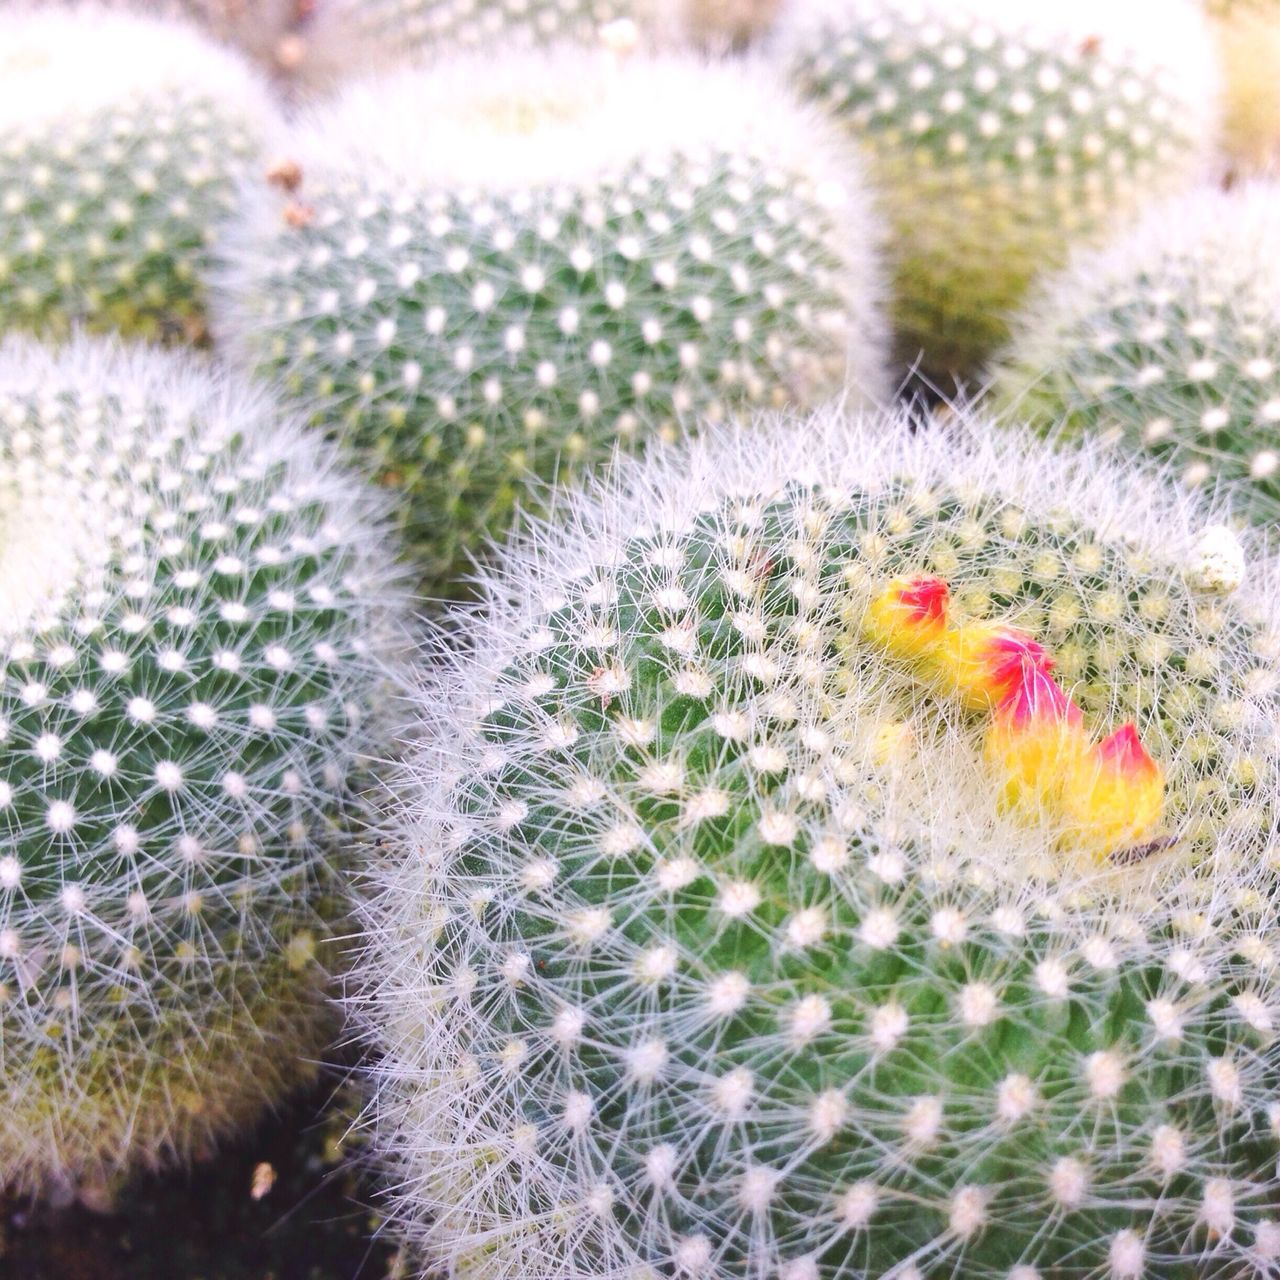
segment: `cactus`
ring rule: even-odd
[[[1062,422],[1076,436],[1087,434],[1128,450],[1148,452],[1177,466],[1185,484],[1231,486],[1242,515],[1256,522],[1274,521],[1280,508],[1280,320],[1275,301],[1280,285],[1280,187],[1258,182],[1229,192],[1205,188],[1156,207],[1132,231],[1104,250],[1081,253],[1066,271],[1048,281],[1015,325],[1015,336],[995,370],[995,393],[1017,413],[1049,430]]]
[[[152,338],[199,337],[203,331],[204,283],[216,237],[234,205],[235,187],[257,160],[274,113],[265,90],[238,57],[186,25],[90,6],[31,8],[0,10],[0,312],[7,325],[61,338],[73,327]]]
[[[1146,6],[1092,0],[1066,5],[1038,5],[1002,0],[793,0],[773,38],[774,51],[800,89],[847,124],[864,147],[894,227],[895,317],[903,360],[918,358],[931,375],[967,374],[1006,337],[1006,318],[1036,273],[1061,264],[1068,244],[1105,234],[1154,195],[1178,191],[1205,168],[1216,120],[1212,50],[1206,22],[1192,0],[1161,4],[1158,22]]]
[[[60,356],[13,338],[0,347],[0,465],[6,511],[0,562],[0,724],[5,748],[0,786],[0,1183],[22,1192],[103,1196],[130,1169],[190,1158],[308,1077],[326,1027],[320,965],[332,840],[363,753],[376,746],[382,663],[392,657],[399,595],[378,494],[345,478],[326,447],[278,416],[261,397],[176,357],[77,340]]]
[[[485,600],[424,690],[422,740],[386,818],[391,856],[366,904],[355,1006],[378,1051],[371,1112],[400,1230],[430,1263],[478,1280],[608,1277],[1001,1280],[1273,1275],[1280,1252],[1276,1023],[1280,1007],[1275,929],[1277,617],[1275,569],[1244,567],[1243,548],[1194,497],[1100,453],[1077,459],[968,415],[913,437],[903,416],[849,418],[829,409],[811,420],[717,429],[682,450],[626,463],[490,570]],[[1008,804],[1007,789],[1033,772],[1007,696],[1051,677],[1065,729],[1099,738],[1092,776],[1051,764],[1052,804]],[[1018,670],[987,664],[984,702],[974,666],[954,659],[976,631],[1000,637]],[[1115,819],[1117,796],[1130,798],[1149,826],[1097,847],[1076,838]]]
[[[1207,0],[1223,70],[1224,112],[1223,142],[1225,151],[1237,170],[1246,173],[1265,173],[1273,169],[1280,154],[1280,30],[1280,7],[1272,0]]]
[[[298,131],[277,181],[293,191],[248,204],[219,293],[219,334],[238,363],[277,380],[322,423],[342,428],[346,444],[404,497],[402,515],[431,591],[446,591],[464,559],[508,524],[517,503],[536,507],[543,479],[569,475],[623,448],[672,434],[682,418],[722,418],[736,405],[813,403],[852,383],[879,392],[884,361],[875,225],[866,209],[858,174],[818,121],[758,70],[676,59],[624,60],[567,50],[552,55],[458,60],[445,67],[357,87]],[[409,137],[385,124],[398,118],[421,122]]]

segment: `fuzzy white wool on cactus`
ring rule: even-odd
[[[850,387],[873,398],[885,389],[886,346],[879,253],[881,234],[856,161],[833,130],[760,67],[711,65],[692,57],[614,59],[577,49],[553,53],[455,59],[439,67],[357,85],[297,125],[290,142],[292,193],[261,192],[244,207],[219,292],[219,335],[239,363],[275,380],[405,498],[402,511],[433,593],[445,590],[466,559],[509,525],[519,505],[537,507],[545,483],[674,434],[680,422],[723,419],[739,405],[814,405]],[[420,122],[412,131],[386,127],[397,118]]]
[[[0,310],[7,326],[64,336],[76,326],[148,337],[198,336],[203,326],[204,281],[214,243],[233,206],[236,187],[267,149],[277,115],[266,87],[242,58],[190,25],[92,3],[41,6],[25,3],[0,8]]]
[[[345,473],[328,446],[304,433],[257,392],[181,358],[77,339],[58,354],[13,338],[0,345],[0,1053],[0,1184],[20,1192],[103,1187],[132,1169],[189,1159],[309,1076],[326,1030],[319,955],[332,916],[334,841],[367,752],[379,749],[386,685],[405,603],[379,497]]]
[[[1264,559],[1229,596],[1185,579],[1220,514],[1130,461],[1058,454],[1033,437],[962,410],[947,426],[913,433],[909,418],[828,412],[715,429],[681,449],[630,462],[509,547],[464,623],[465,647],[441,647],[422,677],[419,753],[389,793],[389,857],[366,904],[355,1007],[377,1051],[370,1115],[391,1185],[392,1220],[430,1266],[493,1280],[884,1276],[983,1279],[1271,1274],[1278,1262],[1277,1196],[1280,970],[1273,920],[1280,796],[1276,735],[1280,583]],[[886,582],[922,572],[945,580],[957,624],[1013,623],[1044,644],[1090,731],[1132,720],[1168,782],[1156,840],[1098,861],[1053,812],[1009,809],[981,748],[984,720],[920,683],[909,663],[866,641],[866,611]]]

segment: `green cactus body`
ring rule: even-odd
[[[391,656],[389,619],[399,606],[378,501],[343,476],[324,447],[306,439],[259,398],[170,358],[78,342],[59,358],[14,341],[0,348],[0,489],[4,494],[0,560],[0,731],[4,744],[0,797],[0,1180],[19,1191],[108,1184],[127,1169],[193,1156],[309,1074],[326,1027],[319,960],[331,888],[327,871],[353,771],[376,742],[381,659]]]
[[[21,6],[0,16],[0,311],[7,326],[61,338],[74,327],[100,332],[113,330],[148,339],[200,338],[204,332],[205,280],[218,232],[234,208],[237,185],[257,162],[273,112],[265,91],[237,57],[182,25],[91,7],[35,9]]]
[[[776,54],[801,90],[850,127],[866,152],[894,229],[895,311],[901,357],[936,375],[967,374],[1007,336],[1006,318],[1036,274],[1060,264],[1071,242],[1098,238],[1156,194],[1176,191],[1204,168],[1216,121],[1211,43],[1205,22],[1190,0],[1163,5],[1158,23],[1141,7],[1094,2],[1061,6],[1028,5],[1012,1],[799,0],[785,11],[774,42]]]
[[[628,61],[618,66],[584,53],[499,63],[463,61],[433,73],[354,91],[293,140],[302,180],[284,216],[273,200],[248,215],[224,289],[222,329],[241,362],[277,379],[322,423],[342,426],[346,443],[404,497],[404,518],[431,590],[444,591],[464,559],[511,521],[515,505],[537,506],[541,482],[601,462],[613,451],[673,434],[683,419],[721,418],[736,406],[815,402],[842,389],[847,374],[864,389],[880,390],[883,350],[875,240],[856,182],[821,127],[779,90],[739,69],[679,61]],[[410,152],[384,125],[407,115],[425,123]]]
[[[1186,484],[1229,486],[1243,515],[1254,522],[1273,521],[1280,510],[1280,317],[1276,263],[1280,255],[1280,189],[1266,182],[1226,192],[1206,188],[1153,209],[1133,231],[1105,250],[1080,254],[1067,270],[1049,280],[1014,327],[1014,338],[995,369],[995,392],[1016,413],[1049,430],[1064,422],[1071,434],[1095,437],[1133,452],[1149,453],[1176,467]]]
[[[1200,1277],[1269,1274],[1279,1256],[1275,908],[1277,622],[1266,574],[1233,595],[1208,595],[1199,507],[1100,457],[1066,462],[1029,437],[966,419],[912,439],[903,420],[855,422],[833,415],[712,434],[683,454],[633,464],[495,569],[485,611],[424,695],[424,741],[388,821],[399,854],[367,909],[361,1009],[379,1050],[372,1105],[402,1227],[429,1262],[469,1277],[936,1278]],[[906,667],[859,638],[867,600],[894,574],[942,574],[963,617],[1010,619],[1040,637],[1090,723],[1133,719],[1168,778],[1168,801],[1157,847],[1100,864],[1056,845],[1053,825],[1002,812],[969,716],[924,692]]]

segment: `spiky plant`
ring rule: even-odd
[[[216,237],[235,203],[236,184],[257,164],[274,112],[264,88],[239,57],[189,26],[88,4],[39,7],[21,3],[0,10],[0,313],[6,326],[62,337],[74,326],[151,338],[200,337],[204,322],[204,280]]]
[[[1063,423],[1071,436],[1087,435],[1132,452],[1150,453],[1177,466],[1185,484],[1229,486],[1243,515],[1258,523],[1276,519],[1280,507],[1280,186],[1258,183],[1228,192],[1208,187],[1154,208],[1133,230],[1103,250],[1080,253],[1066,271],[1047,280],[1014,327],[1014,337],[994,371],[995,394],[1016,413],[1048,431]]]
[[[800,89],[846,124],[867,153],[894,228],[895,314],[903,360],[923,355],[924,369],[937,376],[968,372],[1006,336],[1006,316],[1036,274],[1060,264],[1070,244],[1106,233],[1156,195],[1176,191],[1204,169],[1216,122],[1212,49],[1206,21],[1193,0],[1161,4],[1158,22],[1146,5],[1093,0],[1070,4],[1028,4],[1020,0],[791,0],[774,37],[774,51]]]
[[[248,206],[221,290],[221,337],[241,363],[273,379],[403,496],[401,511],[431,591],[445,591],[466,556],[509,523],[517,503],[536,505],[540,482],[599,463],[613,450],[671,435],[682,418],[722,418],[738,404],[815,403],[846,385],[878,392],[884,365],[876,225],[866,208],[858,170],[822,124],[759,69],[706,65],[694,59],[614,59],[564,49],[555,54],[455,60],[445,67],[357,87],[296,131],[279,183],[292,189]],[[418,122],[408,133],[387,124],[404,118]]]
[[[966,417],[912,436],[903,417],[848,419],[830,410],[815,419],[723,428],[685,450],[634,463],[506,555],[457,651],[426,682],[420,755],[402,780],[388,824],[391,859],[369,899],[357,1005],[378,1048],[371,1106],[401,1228],[431,1264],[480,1280],[885,1276],[1005,1280],[1272,1275],[1280,1255],[1276,1022],[1280,1009],[1275,929],[1277,585],[1193,499],[1103,457],[1063,458],[1029,436]],[[1045,804],[1014,803],[1051,731],[1097,738],[1091,767],[1042,753]],[[990,662],[946,667],[962,636],[994,638]],[[1031,707],[1031,737],[1015,743],[1016,711],[1036,685],[1056,693]],[[1002,693],[995,710],[940,677]],[[913,648],[903,622],[940,627]]]
[[[1211,15],[1223,70],[1224,108],[1224,147],[1237,170],[1252,173],[1272,171],[1280,154],[1280,6],[1272,0],[1209,0],[1207,6]]]
[[[309,1075],[325,1026],[318,957],[335,827],[364,754],[377,746],[382,661],[390,658],[398,596],[378,497],[345,476],[326,447],[277,414],[262,397],[175,357],[76,340],[60,357],[14,339],[0,347],[0,485],[5,496],[0,556],[0,738],[0,1086],[0,1183],[25,1193],[80,1187],[100,1196],[122,1172],[195,1156]]]

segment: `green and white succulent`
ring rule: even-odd
[[[320,962],[341,830],[359,768],[382,744],[383,693],[403,602],[379,496],[346,476],[327,447],[278,414],[260,395],[177,357],[74,340],[60,356],[12,338],[0,347],[0,1027],[0,1182],[16,1192],[104,1194],[127,1171],[191,1158],[310,1076],[328,1028]]]
[[[895,310],[901,356],[936,377],[970,373],[1007,335],[1006,319],[1036,275],[1060,265],[1072,242],[1096,240],[1159,195],[1174,193],[1207,171],[1218,119],[1212,37],[1195,0],[1161,3],[1157,20],[1147,5],[1088,0],[1071,4],[1028,4],[1020,0],[791,0],[773,38],[775,54],[802,92],[846,124],[866,154],[894,228]]]
[[[708,65],[697,59],[626,59],[563,49],[555,54],[460,59],[438,69],[361,85],[302,123],[290,140],[289,192],[248,202],[220,291],[220,334],[239,363],[283,384],[286,393],[402,495],[401,510],[431,592],[450,590],[463,563],[513,519],[517,506],[536,507],[547,479],[567,477],[700,419],[719,420],[741,407],[817,403],[844,390],[882,392],[887,350],[880,308],[879,234],[854,160],[813,111],[801,107],[760,68]],[[420,122],[411,133],[388,125],[401,118]]]
[[[264,160],[275,112],[265,88],[239,56],[188,25],[90,5],[38,7],[22,3],[0,11],[0,313],[6,326],[61,338],[77,327],[154,339],[199,338],[204,333],[205,281],[217,239],[235,204],[237,185]]]
[[[443,650],[422,694],[420,753],[393,790],[386,826],[391,856],[365,909],[358,1007],[377,1051],[370,1110],[399,1228],[430,1265],[476,1280],[892,1277],[896,1280],[1165,1280],[1274,1274],[1280,1262],[1279,952],[1275,933],[1280,619],[1275,569],[1247,561],[1211,511],[1127,461],[1059,455],[1034,438],[964,414],[914,436],[904,415],[853,419],[831,410],[810,420],[721,427],[681,451],[630,463],[507,553],[466,625],[467,648]],[[982,720],[924,689],[906,665],[862,638],[868,604],[895,575],[941,575],[958,616],[1015,623],[1049,647],[1059,678],[1092,726],[1133,719],[1168,781],[1163,827],[1149,847],[1099,862],[1076,852],[1069,828],[1005,810],[982,748]]]
[[[1242,516],[1262,524],[1280,517],[1280,186],[1262,181],[1227,192],[1208,187],[1154,208],[1134,229],[1103,250],[1079,253],[1068,269],[1045,283],[1014,327],[1014,338],[995,369],[995,391],[1012,412],[1050,431],[1063,424],[1071,436],[1090,436],[1132,451],[1152,454],[1176,467],[1187,485],[1230,488]]]

